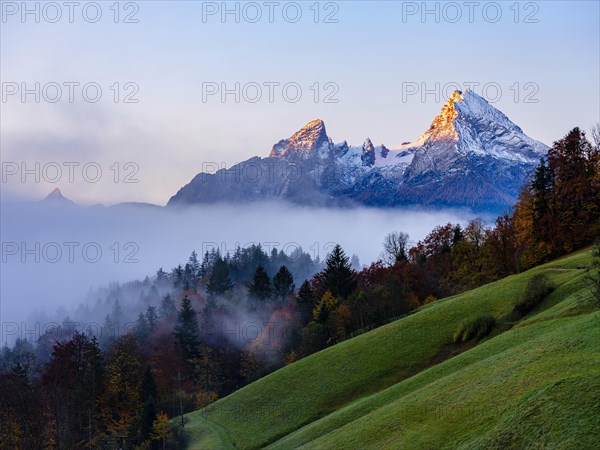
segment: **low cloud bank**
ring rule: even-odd
[[[273,248],[290,253],[300,247],[314,258],[324,259],[335,243],[339,243],[349,255],[357,255],[362,265],[369,264],[380,256],[384,235],[395,230],[407,232],[413,242],[424,238],[435,226],[449,222],[464,224],[475,215],[465,210],[427,210],[405,209],[382,210],[365,208],[345,209],[311,208],[269,203],[230,206],[211,205],[182,209],[156,207],[145,205],[122,205],[110,208],[100,207],[82,208],[70,205],[51,205],[39,203],[3,204],[1,217],[2,239],[0,322],[31,326],[32,320],[62,320],[99,287],[116,281],[120,283],[152,277],[161,266],[167,272],[179,264],[184,264],[193,249],[201,256],[212,249],[219,249],[222,254],[259,242],[268,253]],[[103,317],[89,317],[90,321],[102,323]]]

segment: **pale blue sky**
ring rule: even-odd
[[[105,173],[98,183],[87,182],[77,173],[73,184],[64,175],[58,183],[25,181],[13,175],[2,186],[3,198],[36,198],[59,186],[65,195],[81,202],[147,201],[162,204],[202,168],[202,162],[234,163],[254,155],[267,156],[272,145],[314,118],[322,117],[333,140],[359,145],[367,137],[391,147],[419,136],[438,112],[444,100],[414,95],[403,99],[403,83],[414,83],[435,90],[437,84],[476,82],[490,90],[476,93],[494,95],[499,85],[502,95],[495,105],[532,137],[549,144],[577,124],[587,130],[600,119],[600,56],[599,2],[546,1],[536,2],[498,2],[503,17],[493,24],[482,15],[485,7],[490,20],[496,11],[493,2],[478,2],[471,24],[465,2],[456,2],[463,15],[457,23],[449,23],[457,11],[440,1],[439,24],[430,13],[423,24],[419,13],[403,18],[403,13],[422,2],[336,2],[338,23],[321,23],[324,15],[335,7],[321,1],[319,23],[314,23],[314,2],[299,2],[303,16],[296,24],[284,20],[278,7],[270,24],[264,2],[258,2],[264,17],[257,23],[235,22],[230,15],[224,24],[216,14],[203,22],[202,9],[213,5],[206,2],[138,2],[137,23],[113,23],[112,1],[100,2],[103,15],[98,23],[87,23],[76,9],[73,23],[68,22],[66,6],[59,23],[35,22],[30,14],[24,24],[18,14],[6,16],[1,26],[1,79],[5,83],[32,83],[97,82],[104,91],[99,103],[87,103],[77,93],[73,104],[64,99],[57,103],[20,101],[18,95],[1,100],[2,162],[62,162],[98,163]],[[304,92],[297,104],[285,101],[277,88],[274,102],[220,102],[217,95],[202,101],[202,82],[235,83],[295,82]],[[123,163],[131,161],[139,165],[138,184],[114,183],[109,167],[115,162]],[[139,86],[138,104],[114,103],[110,86],[116,83],[134,82]],[[338,104],[322,102],[326,82],[336,83]],[[321,100],[315,104],[310,86],[320,82]],[[537,103],[524,102],[528,93]],[[538,23],[523,23],[528,15]],[[516,82],[520,96],[515,99]],[[120,22],[127,11],[121,10]],[[292,2],[278,2],[281,7]]]

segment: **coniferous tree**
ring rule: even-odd
[[[149,333],[153,332],[156,326],[158,319],[158,315],[156,311],[156,307],[152,306],[148,306],[146,311],[145,316],[148,326]]]
[[[324,278],[324,286],[325,290],[330,290],[334,297],[344,299],[355,289],[356,285],[355,273],[350,264],[349,259],[338,243],[326,259],[326,266],[323,272]]]
[[[316,301],[314,293],[310,283],[308,280],[304,280],[299,289],[296,297],[296,301],[299,306],[301,318],[302,323],[305,324],[310,320],[313,308],[314,308]]]
[[[144,375],[140,388],[140,398],[143,404],[140,428],[140,441],[142,442],[150,438],[152,427],[158,413],[157,407],[158,391],[156,381],[150,366],[147,366]]]
[[[100,345],[103,350],[107,350],[113,343],[116,339],[118,334],[117,325],[111,318],[111,316],[107,314],[101,329]]]
[[[156,273],[156,281],[159,283],[161,283],[167,279],[167,274],[163,269],[161,266]]]
[[[180,309],[177,314],[177,318],[174,333],[186,359],[192,359],[198,357],[199,353],[199,347],[201,342],[198,324],[197,314],[192,305],[190,299],[186,296],[183,300]]]
[[[207,288],[207,292],[211,295],[220,295],[227,292],[233,288],[233,284],[230,278],[228,263],[219,256],[218,256],[214,263],[212,273]]]
[[[197,254],[194,250],[191,254],[188,262],[191,272],[191,274],[194,286],[195,288],[195,283],[198,278],[199,278],[200,274],[200,269],[201,265],[199,261],[198,260]]]
[[[200,265],[199,273],[199,277],[201,278],[207,275],[211,266],[211,256],[207,250],[204,254],[202,261]]]
[[[295,288],[293,277],[291,273],[285,265],[282,265],[279,270],[276,274],[273,279],[273,292],[278,301],[283,302],[288,296],[292,294]]]
[[[248,289],[249,294],[254,297],[260,300],[269,300],[272,294],[272,290],[270,280],[268,275],[262,265],[259,265],[256,269],[252,282]]]
[[[161,320],[166,320],[175,316],[177,312],[176,309],[175,304],[170,295],[171,294],[167,294],[162,300],[160,306],[159,313]]]
[[[148,323],[144,314],[140,312],[137,319],[135,323],[134,331],[136,336],[141,344],[146,344],[150,332],[149,328]]]
[[[179,265],[174,269],[173,270],[173,286],[180,289],[184,288],[184,278],[185,278],[183,266]]]
[[[113,309],[111,315],[111,320],[117,324],[118,325],[123,318],[123,311],[118,298],[114,300]]]

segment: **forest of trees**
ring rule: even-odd
[[[381,259],[358,271],[338,244],[321,264],[300,250],[291,256],[275,249],[268,255],[258,244],[223,256],[217,251],[204,253],[201,262],[194,251],[187,262],[168,273],[161,269],[145,284],[150,286],[144,297],[145,306],[127,332],[116,332],[124,311],[117,297],[98,334],[83,330],[64,330],[43,336],[36,342],[19,339],[12,348],[4,347],[0,355],[0,448],[116,448],[181,448],[182,423],[168,420],[204,406],[277,369],[331,345],[410,313],[425,303],[488,283],[591,244],[600,235],[600,154],[597,142],[591,144],[577,127],[555,143],[523,189],[514,208],[497,218],[493,227],[487,227],[482,220],[473,220],[464,226],[451,223],[434,228],[423,240],[411,245],[409,235],[395,230],[385,238]]]

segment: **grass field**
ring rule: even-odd
[[[455,448],[600,448],[600,312],[591,304],[584,269],[590,260],[590,252],[580,252],[570,256],[465,293],[426,305],[414,314],[310,356],[269,375],[199,411],[186,415],[191,420],[186,427],[192,449],[278,449],[307,448],[313,449]],[[518,321],[511,315],[512,307],[522,294],[529,279],[537,273],[545,273],[557,287],[540,306]],[[453,333],[462,321],[484,313],[492,314],[499,324],[492,334],[478,343],[452,344]]]

